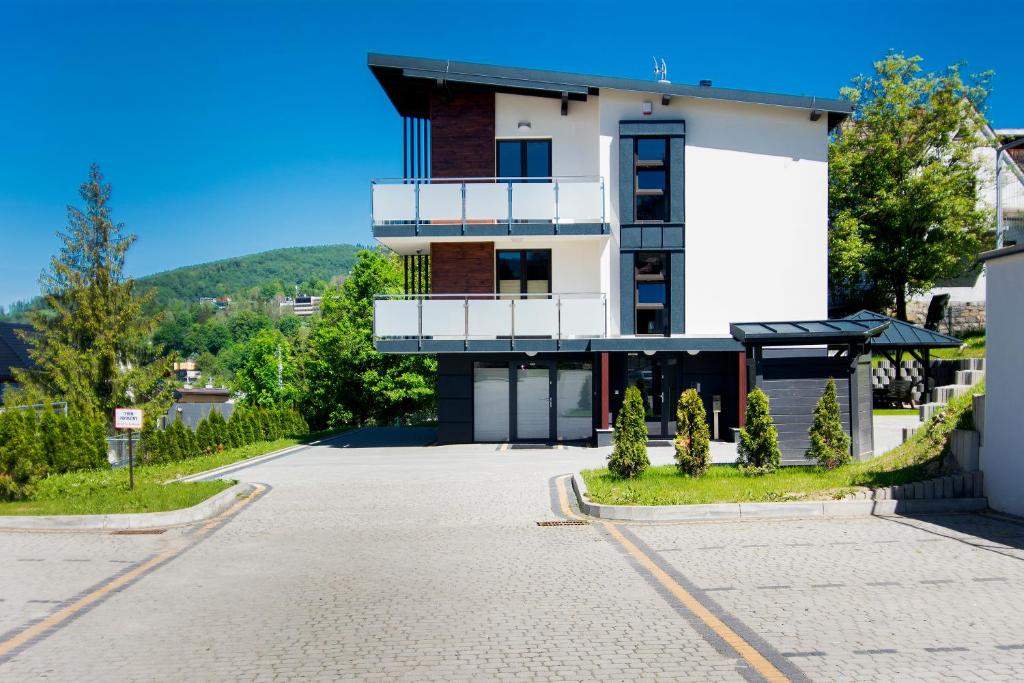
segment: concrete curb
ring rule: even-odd
[[[217,478],[221,475],[259,464],[265,461],[275,459],[309,447],[319,445],[366,430],[366,426],[324,437],[315,441],[298,444],[250,458],[234,462],[204,471],[188,475],[172,480],[167,483],[192,483]]]
[[[140,529],[184,525],[207,520],[216,516],[228,509],[241,497],[251,494],[256,489],[252,484],[239,483],[189,508],[161,512],[94,515],[32,516],[0,516],[0,529],[47,530],[107,530]]]
[[[732,503],[660,506],[633,506],[596,504],[588,501],[586,484],[578,472],[572,475],[572,487],[581,511],[586,515],[596,518],[623,521],[686,521],[740,519],[875,516],[929,514],[960,512],[980,512],[988,509],[987,499],[982,497],[974,498],[915,500],[844,500],[768,503]]]

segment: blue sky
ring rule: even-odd
[[[1002,39],[981,8],[967,13],[962,2],[850,3],[762,2],[565,2],[522,0],[511,2],[301,2],[165,2],[154,0],[104,2],[0,1],[0,306],[38,293],[37,278],[59,245],[56,236],[91,162],[98,162],[114,187],[114,215],[140,237],[127,263],[133,276],[276,247],[345,242],[368,242],[368,179],[401,174],[401,123],[365,66],[367,52],[374,51],[641,78],[650,78],[652,54],[667,59],[671,80],[690,83],[708,77],[721,86],[829,97],[891,48],[923,56],[929,69],[966,59],[969,71],[996,70],[989,114],[996,127],[1024,127],[1024,75],[1016,42]]]

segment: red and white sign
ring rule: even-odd
[[[115,429],[141,430],[143,427],[143,411],[139,409],[115,408]]]

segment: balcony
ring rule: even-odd
[[[608,235],[605,213],[604,180],[596,177],[395,179],[372,180],[372,222],[375,237],[545,235]]]
[[[532,342],[541,341],[540,348],[558,348],[562,341],[584,340],[607,337],[607,296],[602,293],[558,293],[517,295],[483,294],[379,295],[374,302],[374,337],[379,340],[410,340],[417,350],[422,350],[426,339],[432,348],[440,348],[437,342],[457,342],[441,346],[448,349],[476,347],[495,350],[529,348]],[[472,343],[490,341],[497,344]]]

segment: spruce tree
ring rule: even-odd
[[[197,426],[196,433],[196,439],[199,450],[203,453],[211,453],[214,449],[214,442],[211,424],[208,416],[202,419]]]
[[[805,454],[807,458],[815,460],[824,468],[833,469],[851,461],[850,438],[842,427],[840,408],[834,379],[829,377],[824,391],[815,408],[813,423],[809,430],[810,445]]]
[[[13,371],[25,393],[67,399],[73,413],[101,416],[110,421],[116,406],[139,405],[152,409],[170,402],[169,361],[150,340],[159,318],[143,313],[156,292],[138,296],[134,280],[124,275],[125,254],[137,236],[124,233],[124,225],[113,222],[109,203],[111,190],[95,163],[86,182],[79,187],[84,209],[68,206],[66,230],[57,234],[63,245],[40,280],[45,306],[29,316],[35,332],[25,336],[35,368]]]
[[[635,386],[627,387],[622,406],[617,416],[612,438],[614,446],[608,458],[608,470],[620,478],[633,478],[641,476],[650,463],[647,452],[648,431],[646,425],[643,401],[639,390]]]
[[[748,393],[745,417],[745,425],[740,431],[740,439],[737,462],[750,474],[764,474],[775,470],[779,465],[781,455],[779,449],[777,432],[770,413],[768,396],[758,387]]]
[[[703,401],[695,389],[688,389],[680,395],[677,406],[677,428],[674,442],[677,467],[680,472],[692,476],[701,476],[707,469],[710,463],[710,435]]]

